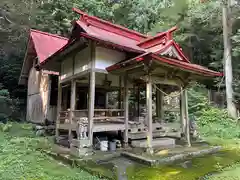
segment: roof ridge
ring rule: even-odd
[[[56,35],[58,34],[53,34],[46,32],[34,29],[30,29],[30,32],[34,32],[43,34],[49,36],[50,36],[61,39],[68,40],[70,39],[67,38],[62,36]]]
[[[99,21],[99,22],[109,25],[113,27],[118,28],[126,32],[131,33],[138,36],[142,38],[148,38],[150,37],[146,35],[141,33],[127,28],[121,25],[115,24],[111,22],[104,20],[95,16],[91,16],[84,12],[76,8],[73,8],[73,11],[83,16],[86,16],[88,18]]]
[[[175,26],[171,28],[166,31],[158,33],[156,35],[143,40],[143,41],[140,42],[136,45],[140,46],[145,43],[161,37],[162,36],[173,33],[173,32],[177,30],[177,27]],[[171,37],[170,39],[172,39]]]

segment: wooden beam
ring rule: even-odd
[[[76,82],[77,81],[73,80],[71,82],[71,93],[70,108],[70,124],[72,125],[73,121],[74,115],[73,111],[75,110],[76,102]],[[69,137],[69,142],[71,142],[72,138],[72,131],[71,127],[73,126],[69,126],[70,127],[69,130],[69,135],[68,133]]]
[[[152,75],[152,82],[154,82],[156,84],[173,85],[171,86],[182,86],[181,81],[180,83],[179,79],[175,78],[177,79],[171,78],[172,79],[165,77],[161,77],[157,75]],[[145,80],[149,77],[145,76],[143,76],[139,78],[143,80],[145,81],[147,81]]]
[[[152,133],[152,82],[151,75],[149,75],[147,81],[146,90],[147,112],[148,127],[147,142],[147,151],[151,154],[153,153],[152,144],[152,138],[153,140]]]
[[[95,43],[91,41],[90,43],[91,53],[91,67],[89,77],[89,87],[88,104],[88,137],[90,141],[90,145],[94,144],[93,143],[93,121],[94,113],[95,95],[95,83],[96,85],[95,76],[95,71],[93,70],[95,66]]]
[[[129,111],[129,94],[128,90],[129,92],[128,82],[127,78],[128,78],[127,74],[125,74],[124,79],[124,97],[123,101],[124,107],[124,118],[125,116],[124,122],[125,126],[124,137],[124,145],[127,146],[128,144],[128,127]]]
[[[87,75],[90,71],[91,70],[84,70],[84,71],[77,73],[71,76],[64,78],[61,74],[61,78],[63,78],[59,81],[62,83],[65,83],[71,81],[73,79],[75,79],[83,77]]]
[[[76,73],[71,76],[66,77],[62,76],[61,76],[62,78],[61,83],[65,83],[71,81],[73,79],[77,79],[85,77],[86,75],[90,73],[90,71],[93,71],[97,73],[108,74],[108,72],[106,70],[97,68],[91,68],[90,66],[90,68],[80,72]]]
[[[58,84],[58,94],[57,109],[57,113],[56,128],[56,134],[55,132],[56,140],[59,136],[59,130],[57,126],[57,124],[59,124],[60,119],[60,115],[62,100],[62,87],[60,83],[60,77],[59,75]]]

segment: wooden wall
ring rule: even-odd
[[[86,47],[77,53],[69,55],[62,61],[61,66],[61,80],[63,80],[77,74],[90,69],[91,67],[91,51],[90,47]],[[94,52],[95,52],[95,63],[93,67],[94,68],[98,70],[101,70],[106,71],[106,67],[107,67],[125,59],[125,53],[114,50],[108,49],[103,47],[97,46]],[[119,77],[115,75],[108,74],[107,79],[112,82],[111,86],[119,86]],[[103,73],[97,73],[96,76],[96,85],[103,85],[104,79],[105,81],[105,75],[107,72]],[[88,83],[88,80],[83,80],[82,83]]]
[[[87,47],[76,54],[75,59],[74,68],[75,66],[74,70],[74,74],[76,74],[85,70],[86,70],[90,68],[90,56],[91,54],[90,49],[91,48]]]
[[[112,65],[125,59],[126,57],[125,53],[110,49],[109,49],[102,47],[97,46],[96,49],[96,53],[95,68],[100,69],[101,69],[105,70],[108,66]]]
[[[73,75],[84,71],[89,69],[90,67],[90,58],[91,56],[90,49],[91,48],[87,47],[82,50],[76,53],[73,53],[69,55],[62,61],[61,66],[61,80],[65,80],[64,79],[69,77]]]
[[[33,67],[32,67],[29,74],[28,84],[28,88],[27,105],[27,121],[38,123],[42,122],[42,121],[44,117],[42,104],[42,98],[40,94],[40,89],[41,75],[41,71],[35,71],[37,70]]]
[[[56,107],[54,106],[49,106],[49,102],[48,98],[50,97],[49,94],[49,78],[50,76],[42,71],[38,71],[33,67],[32,67],[29,74],[28,85],[27,107],[27,121],[35,123],[43,123],[44,119],[48,118],[49,120],[54,121],[56,120]]]

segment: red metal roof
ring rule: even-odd
[[[140,42],[136,40],[122,35],[120,35],[114,32],[100,28],[79,20],[80,21],[76,21],[76,24],[82,27],[87,34],[101,40],[113,43],[117,45],[118,45],[131,48],[136,50],[137,51],[146,51],[138,46],[137,47],[137,43]]]
[[[87,24],[87,26],[94,26],[101,29],[117,34],[121,36],[124,36],[130,39],[132,39],[136,41],[142,41],[150,36],[145,35],[135,31],[129,29],[119,25],[111,23],[112,22],[106,21],[104,20],[94,16],[91,16],[84,12],[76,8],[73,8],[73,11],[81,15],[80,19],[79,20]]]
[[[143,52],[141,53],[150,52],[159,52],[165,48],[170,47],[167,45],[173,45],[177,51],[184,61],[189,62],[189,61],[183,53],[179,46],[174,42],[172,38],[172,34],[178,27],[174,27],[165,32],[159,33],[155,36],[147,36],[137,32],[115,24],[109,22],[87,14],[73,7],[73,11],[74,11],[81,15],[80,19],[75,22],[77,26],[80,26],[86,34],[80,34],[88,38],[94,38],[95,40],[107,42],[111,43],[116,46],[120,47],[129,48],[132,52],[132,50],[136,50],[136,52]],[[169,44],[172,40],[174,43]]]
[[[195,64],[194,64],[187,62],[181,61],[174,59],[170,58],[160,57],[159,56],[155,54],[151,54],[151,57],[155,59],[154,60],[171,65],[177,67],[187,70],[188,70],[203,74],[203,76],[223,76],[223,73],[214,71],[202,66]]]
[[[160,44],[162,39],[163,39],[167,41],[170,40],[172,40],[172,33],[177,30],[177,27],[176,26],[172,28],[165,32],[158,33],[156,36],[151,37],[144,40],[139,43],[138,42],[138,46],[144,48],[148,48],[159,44],[159,42]]]
[[[164,57],[161,57],[153,53],[152,53],[148,52],[150,53],[145,53],[132,59],[128,60],[123,62],[117,63],[106,68],[109,72],[126,67],[133,64],[144,60],[147,56],[152,58],[152,59],[161,63],[164,64],[177,68],[183,69],[183,70],[195,72],[199,74],[203,74],[203,76],[223,76],[223,73],[219,72],[213,71],[209,69],[199,65],[173,59]]]
[[[57,51],[67,44],[68,40],[69,39],[60,36],[44,32],[36,30],[31,29],[30,32],[30,36],[35,49],[37,55],[40,63],[44,62],[46,59],[52,55]]]
[[[172,38],[172,32],[176,30],[176,27],[174,27],[165,32],[160,33],[153,37],[150,37],[137,32],[101,19],[87,14],[73,7],[73,11],[74,11],[81,15],[80,19],[75,22],[75,26],[81,27],[79,31],[79,35],[89,39],[113,46],[127,51],[134,51],[144,56],[149,55],[156,60],[169,65],[192,71],[199,73],[207,73],[203,75],[214,76],[219,76],[223,74],[216,72],[195,64],[191,64],[187,57],[184,54],[180,47]],[[32,33],[32,38],[34,42],[35,48],[39,57],[40,64],[44,64],[50,55],[55,55],[65,50],[69,44],[67,44],[67,39],[57,36],[46,33],[36,31]],[[179,60],[169,58],[161,57],[161,53],[167,50],[171,46],[175,49],[179,56]],[[121,68],[120,65],[122,63],[126,64],[126,62],[120,62],[106,69],[110,71],[116,68]],[[136,57],[135,60],[139,61],[139,57]]]

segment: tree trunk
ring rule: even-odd
[[[231,30],[231,24],[229,18],[229,12],[230,8],[231,0],[228,0],[227,4],[224,4],[223,7],[223,12],[222,16],[223,24],[223,31],[224,49],[224,56],[225,72],[225,76],[226,94],[227,104],[227,108],[229,115],[233,117],[233,118],[237,118],[237,114],[235,105],[233,101],[233,95],[232,82],[233,78],[232,71],[232,65],[231,48],[231,44],[230,35],[229,37]]]

